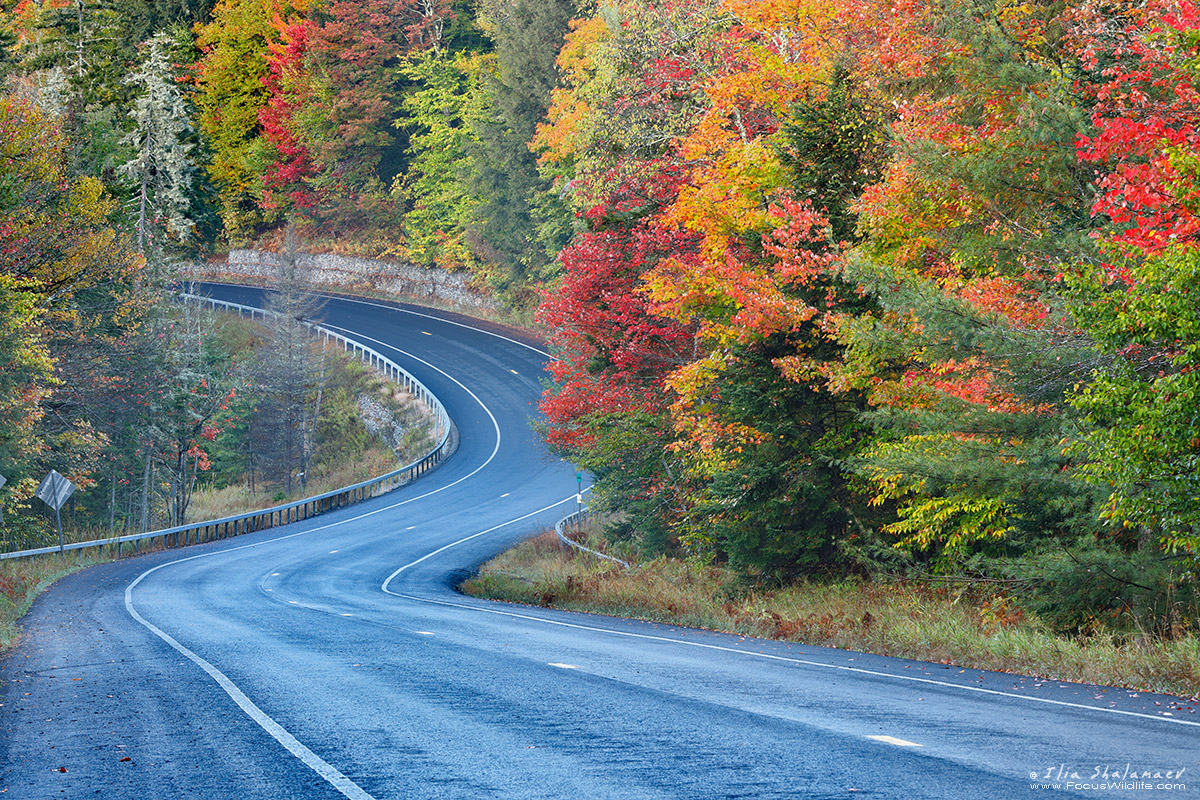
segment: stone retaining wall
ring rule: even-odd
[[[403,262],[364,259],[328,254],[300,254],[299,264],[310,268],[314,283],[351,291],[368,290],[394,296],[448,305],[466,310],[497,310],[501,307],[496,301],[470,286],[466,273],[451,273],[435,268],[427,268]],[[239,249],[231,250],[226,261],[198,264],[196,278],[229,279],[245,278],[257,284],[271,280],[278,255],[272,252]]]

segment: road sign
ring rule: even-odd
[[[73,483],[56,471],[52,469],[41,483],[36,491],[36,496],[56,511],[58,511],[75,490]]]
[[[1,488],[7,483],[7,479],[4,475],[0,475],[0,488]]]
[[[36,491],[36,496],[55,510],[57,527],[60,545],[60,553],[64,553],[64,545],[60,511],[62,506],[75,490],[75,485],[56,471],[52,470],[43,480]]]

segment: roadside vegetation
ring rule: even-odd
[[[192,330],[189,343],[201,352],[192,380],[206,389],[203,406],[194,394],[182,400],[183,409],[164,408],[163,419],[151,416],[155,409],[144,409],[148,427],[157,438],[134,443],[143,459],[137,472],[113,465],[107,493],[86,485],[62,509],[66,541],[98,539],[263,508],[374,477],[418,458],[433,446],[429,411],[406,392],[333,346],[321,347],[304,331],[286,330],[223,313],[200,316],[195,309],[180,308],[171,319],[171,330]],[[29,549],[57,543],[52,514],[39,501],[24,503],[24,517],[9,518],[0,540],[7,550]],[[156,390],[147,386],[144,395],[127,398],[130,404],[140,404]]]
[[[424,455],[434,445],[428,410],[400,388],[339,351],[322,352],[314,343],[304,342],[306,356],[322,361],[321,408],[314,408],[313,444],[304,481],[293,474],[288,492],[286,474],[280,472],[280,454],[271,448],[279,444],[277,430],[267,438],[259,431],[269,425],[260,415],[281,413],[278,404],[260,398],[211,439],[209,468],[200,472],[186,508],[186,521],[213,519],[264,508],[360,482],[395,469]],[[24,615],[38,594],[56,580],[79,569],[117,559],[112,547],[0,561],[0,653],[13,646],[19,634],[16,622]],[[231,315],[221,315],[213,327],[221,341],[232,343],[225,355],[235,361],[271,353],[269,328]],[[103,539],[129,532],[126,527],[108,527],[81,503],[64,515],[64,538],[67,543]],[[164,506],[158,506],[152,518],[158,528],[169,521]],[[43,525],[39,542],[50,545]]]
[[[552,531],[529,540],[491,560],[459,588],[470,595],[570,610],[650,620],[664,623],[921,660],[967,668],[997,670],[1048,679],[1127,687],[1193,698],[1200,696],[1200,639],[1192,634],[1165,641],[1103,627],[1072,635],[1063,634],[1022,606],[1018,598],[1002,589],[945,581],[924,581],[882,577],[838,577],[771,587],[728,568],[663,557],[634,562],[629,570],[563,546]],[[585,542],[594,548],[611,551],[604,538],[593,534]]]
[[[236,245],[276,249],[293,269],[296,230],[322,251],[391,257],[467,273],[518,318],[543,325],[555,359],[541,408],[549,445],[594,476],[595,508],[625,516],[602,537],[649,563],[662,556],[729,570],[747,585],[910,585],[916,580],[989,603],[1019,597],[1023,614],[1063,637],[1169,649],[1200,636],[1200,70],[1200,10],[1192,0],[776,0],[605,0],[225,0],[190,3],[19,3],[0,9],[0,357],[0,533],[9,548],[44,542],[50,528],[32,493],[51,467],[82,489],[68,515],[76,525],[135,531],[184,520],[208,490],[260,499],[310,483],[321,467],[314,425],[348,398],[318,389],[328,372],[289,322],[266,333],[270,369],[248,370],[204,319],[166,301],[187,260]],[[280,298],[285,323],[308,315],[302,293]]]
[[[20,632],[16,623],[29,609],[36,597],[58,579],[85,567],[114,560],[115,556],[89,551],[85,553],[81,551],[62,557],[56,555],[36,558],[16,559],[0,561],[0,655],[4,655],[17,642]]]

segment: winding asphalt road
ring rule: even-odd
[[[413,372],[444,401],[462,436],[458,453],[428,476],[387,496],[306,522],[203,546],[133,558],[73,574],[41,597],[27,617],[22,645],[0,665],[0,798],[95,798],[239,800],[413,798],[681,799],[686,798],[1006,798],[1054,796],[1200,796],[1200,721],[1183,700],[644,623],[478,601],[455,594],[452,587],[479,562],[574,509],[574,469],[546,453],[528,424],[541,389],[543,352],[441,312],[334,299],[325,319],[363,338]],[[212,293],[243,302],[254,294],[222,287]]]

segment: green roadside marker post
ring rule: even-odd
[[[581,471],[576,471],[577,489],[576,499],[577,503],[576,518],[576,527],[577,531],[581,529],[582,525],[581,513],[582,509],[582,482],[583,476]]]

